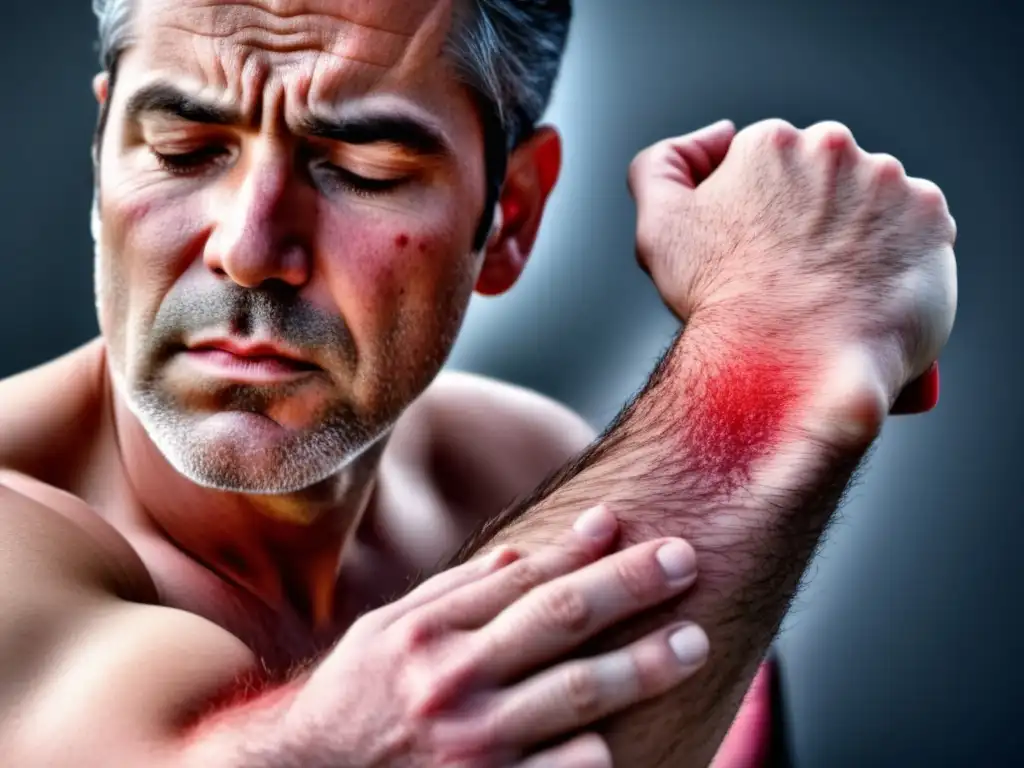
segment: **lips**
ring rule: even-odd
[[[271,343],[246,343],[230,339],[209,339],[190,343],[185,350],[187,357],[208,373],[218,377],[246,381],[263,381],[268,382],[281,379],[289,379],[321,368],[291,349],[283,346]]]
[[[238,358],[243,362],[259,363],[264,362],[275,362],[289,365],[299,369],[314,370],[319,367],[288,349],[268,343],[244,344],[228,340],[212,340],[194,344],[189,347],[189,351],[198,353],[209,352],[223,352]]]

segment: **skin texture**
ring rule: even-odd
[[[781,360],[778,351],[767,348],[746,350],[725,362],[702,382],[703,391],[698,390],[698,381],[684,396],[693,409],[690,415],[689,449],[697,448],[702,461],[701,471],[720,482],[741,484],[750,479],[751,470],[757,461],[777,448],[784,436],[783,429],[791,420],[807,387],[800,381],[805,376],[798,362]]]
[[[634,169],[641,260],[671,308],[690,324],[641,397],[581,459],[563,464],[592,437],[565,411],[496,386],[435,380],[474,287],[486,294],[510,288],[525,263],[561,158],[556,134],[542,130],[513,154],[492,235],[482,254],[470,250],[483,203],[482,137],[472,104],[439,55],[451,14],[445,3],[254,3],[219,5],[143,0],[136,42],[124,56],[116,84],[98,77],[94,88],[109,117],[98,153],[97,295],[104,339],[3,385],[1,539],[29,543],[7,552],[3,613],[32,631],[4,637],[4,702],[20,719],[0,733],[7,753],[60,765],[89,754],[97,764],[207,765],[329,763],[344,752],[324,718],[337,711],[348,727],[363,723],[338,695],[357,695],[365,648],[396,677],[394,690],[446,690],[423,632],[362,624],[362,643],[332,646],[363,612],[390,617],[391,599],[452,551],[481,516],[494,520],[458,557],[500,541],[515,543],[508,602],[524,617],[547,609],[552,632],[569,628],[587,582],[593,599],[655,573],[652,541],[692,538],[702,560],[700,585],[682,605],[607,633],[585,652],[634,649],[613,664],[621,683],[596,690],[637,692],[629,701],[590,697],[602,663],[555,669],[562,693],[533,699],[603,715],[628,708],[605,728],[611,753],[623,765],[706,765],[715,752],[835,502],[900,389],[932,363],[948,335],[943,274],[919,247],[949,238],[921,201],[889,163],[865,183],[857,170],[873,167],[833,134],[788,135],[787,143],[819,152],[797,163],[753,130],[730,162],[732,127],[678,140]],[[206,333],[283,346],[316,369],[283,382],[210,374],[187,348],[203,354]],[[622,682],[665,679],[637,660],[668,657],[666,626],[692,616],[712,635],[713,662],[689,684],[648,707],[633,706],[661,690]],[[543,558],[572,551],[563,538],[581,511],[602,500],[619,517],[621,556],[546,567]],[[399,729],[358,728],[353,742],[377,756],[426,755],[404,729],[418,722],[406,696],[390,696],[371,709]],[[429,152],[409,152],[350,130],[370,110],[404,111],[442,136]],[[501,615],[481,615],[480,646],[441,644],[450,660],[512,661],[531,633],[486,632]],[[281,696],[225,710],[215,703],[256,668]],[[525,711],[529,696],[497,679],[497,712]],[[228,716],[202,740],[181,741],[211,704]],[[334,108],[351,121],[342,139],[309,129]],[[477,753],[504,748],[484,722],[465,729]],[[368,195],[352,177],[402,174],[403,184]],[[830,196],[820,175],[823,156],[843,158],[829,182],[848,186],[850,196]],[[559,747],[609,762],[594,734]],[[766,263],[790,270],[801,290],[781,292]],[[564,468],[527,500],[497,512],[560,464]],[[206,101],[201,118],[167,86]],[[417,665],[394,664],[395,645],[416,651]],[[879,281],[899,295],[910,303],[880,302]],[[451,625],[441,636],[465,642],[470,629]],[[765,189],[782,190],[781,200],[749,199]],[[466,605],[502,609],[477,593]],[[837,199],[865,205],[852,212],[835,209]],[[780,350],[783,331],[801,343]]]

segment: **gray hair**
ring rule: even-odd
[[[572,0],[457,0],[455,24],[446,49],[463,81],[495,108],[510,148],[523,139],[537,123],[548,103],[565,46],[572,12]],[[113,70],[119,57],[131,44],[132,0],[92,0],[92,9],[98,20],[99,51],[102,66],[108,72]]]
[[[456,17],[447,47],[447,52],[462,80],[477,95],[485,126],[489,190],[487,211],[491,210],[504,175],[507,153],[531,133],[548,104],[566,42],[572,11],[572,0],[456,0]],[[112,86],[119,56],[131,45],[132,0],[92,0],[92,7],[98,21],[99,49],[102,67],[111,75]],[[102,132],[105,115],[101,115],[99,131]]]

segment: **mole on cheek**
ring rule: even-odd
[[[715,368],[702,384],[685,395],[691,409],[687,439],[688,450],[694,453],[701,471],[714,483],[730,483],[748,479],[752,463],[778,445],[783,436],[783,430],[803,392],[799,367],[782,361],[768,350],[741,353],[722,365]]]

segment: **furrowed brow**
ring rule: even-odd
[[[414,154],[439,157],[453,154],[453,149],[441,133],[431,126],[411,117],[403,115],[380,114],[339,118],[308,117],[302,121],[301,130],[307,135],[354,145],[377,144],[395,144]]]
[[[233,109],[205,100],[181,90],[171,84],[158,82],[141,88],[130,97],[125,108],[126,117],[130,120],[137,120],[148,114],[158,114],[197,123],[223,125],[233,125],[241,123],[241,116]]]

